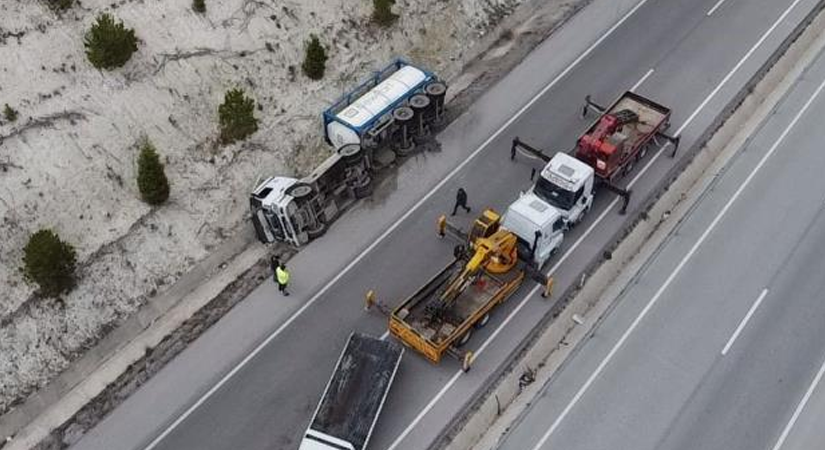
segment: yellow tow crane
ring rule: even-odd
[[[438,234],[442,237],[449,235],[458,239],[460,243],[454,250],[455,259],[411,296],[391,310],[377,302],[373,290],[367,294],[366,305],[368,309],[374,306],[389,316],[388,328],[391,334],[405,345],[420,353],[433,363],[438,363],[446,353],[462,361],[462,366],[465,371],[469,370],[473,359],[472,351],[461,352],[457,349],[469,341],[473,329],[486,325],[494,308],[508,299],[521,285],[528,275],[545,286],[542,296],[549,296],[553,283],[552,279],[541,274],[519,256],[517,237],[501,226],[501,215],[488,208],[474,222],[468,234],[451,224],[442,215],[438,220]]]

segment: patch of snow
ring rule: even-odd
[[[190,0],[84,0],[59,17],[40,2],[29,0],[0,1],[0,108],[7,103],[20,113],[16,122],[0,121],[0,286],[0,413],[51,379],[89,346],[146,302],[149,295],[163,290],[243,224],[249,191],[260,176],[304,173],[329,152],[320,133],[320,112],[344,91],[395,56],[403,55],[447,77],[457,73],[467,50],[484,31],[514,9],[522,0],[396,0],[399,22],[386,31],[369,23],[372,0],[207,0],[206,14],[193,13]],[[19,274],[23,247],[29,235],[40,228],[51,228],[76,247],[81,268],[79,286],[59,301],[33,299],[34,290]],[[93,69],[84,56],[83,35],[100,12],[109,12],[137,32],[140,48],[123,68],[105,72]],[[228,88],[241,87],[256,100],[259,131],[245,142],[225,147],[217,146],[217,108]],[[135,180],[137,141],[148,136],[162,156],[171,185],[170,201],[155,210],[140,201]],[[329,51],[326,77],[318,83],[307,79],[299,71],[308,34],[316,33]]]

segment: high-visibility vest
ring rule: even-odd
[[[279,267],[276,270],[276,275],[278,283],[284,285],[288,283],[289,279],[289,272]]]

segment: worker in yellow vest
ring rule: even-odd
[[[279,287],[279,291],[286,296],[290,296],[286,289],[289,281],[290,275],[286,268],[284,263],[282,261],[278,266],[275,271],[276,282],[277,282]]]

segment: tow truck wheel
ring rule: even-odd
[[[480,329],[482,328],[489,322],[490,318],[490,313],[486,313],[480,320],[474,324],[475,329]]]
[[[576,222],[576,224],[578,224],[582,222],[588,213],[590,209],[590,204],[583,209]]]
[[[458,340],[457,345],[459,347],[465,346],[470,339],[472,334],[472,330],[469,330]]]

